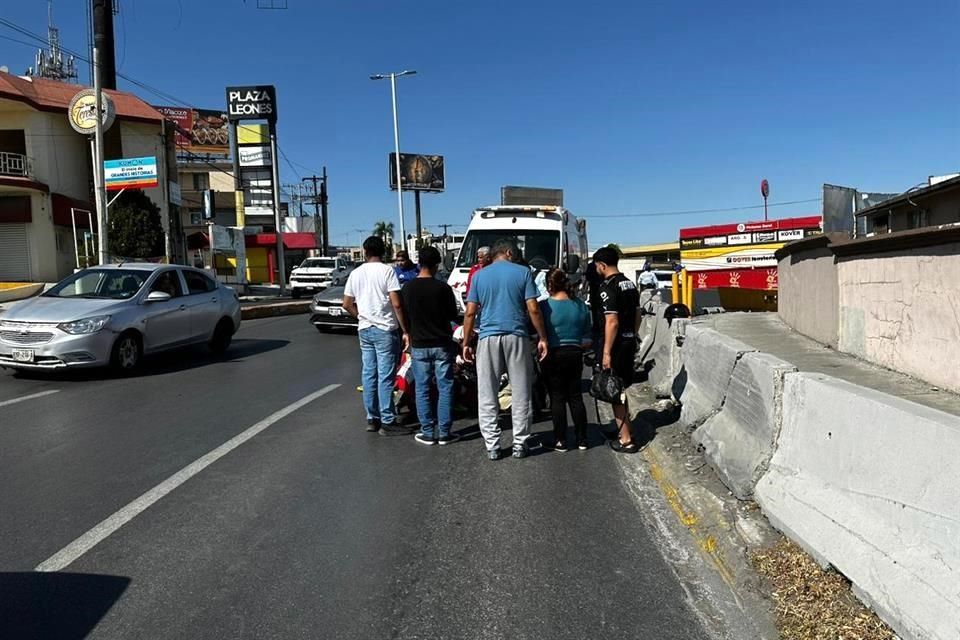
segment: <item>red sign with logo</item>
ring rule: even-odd
[[[693,289],[734,288],[738,288],[758,290],[778,290],[778,271],[776,267],[761,269],[739,269],[704,271],[692,273]]]

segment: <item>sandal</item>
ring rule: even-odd
[[[614,438],[609,444],[610,448],[619,453],[630,454],[637,453],[640,449],[638,445],[633,441],[626,443],[621,443],[618,438]]]

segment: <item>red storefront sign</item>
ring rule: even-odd
[[[692,278],[694,289],[735,288],[762,290],[778,290],[778,271],[776,267],[768,269],[738,269],[703,271],[690,274]]]

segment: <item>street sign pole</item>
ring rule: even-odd
[[[762,179],[761,184],[761,194],[764,200],[764,220],[767,221],[768,219],[768,209],[769,183],[767,179]]]

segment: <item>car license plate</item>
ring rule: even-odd
[[[12,357],[14,361],[19,362],[31,363],[34,362],[35,354],[33,350],[25,349],[12,349]]]
[[[328,314],[332,316],[341,316],[343,311],[343,309],[339,307],[329,307],[328,310]]]

